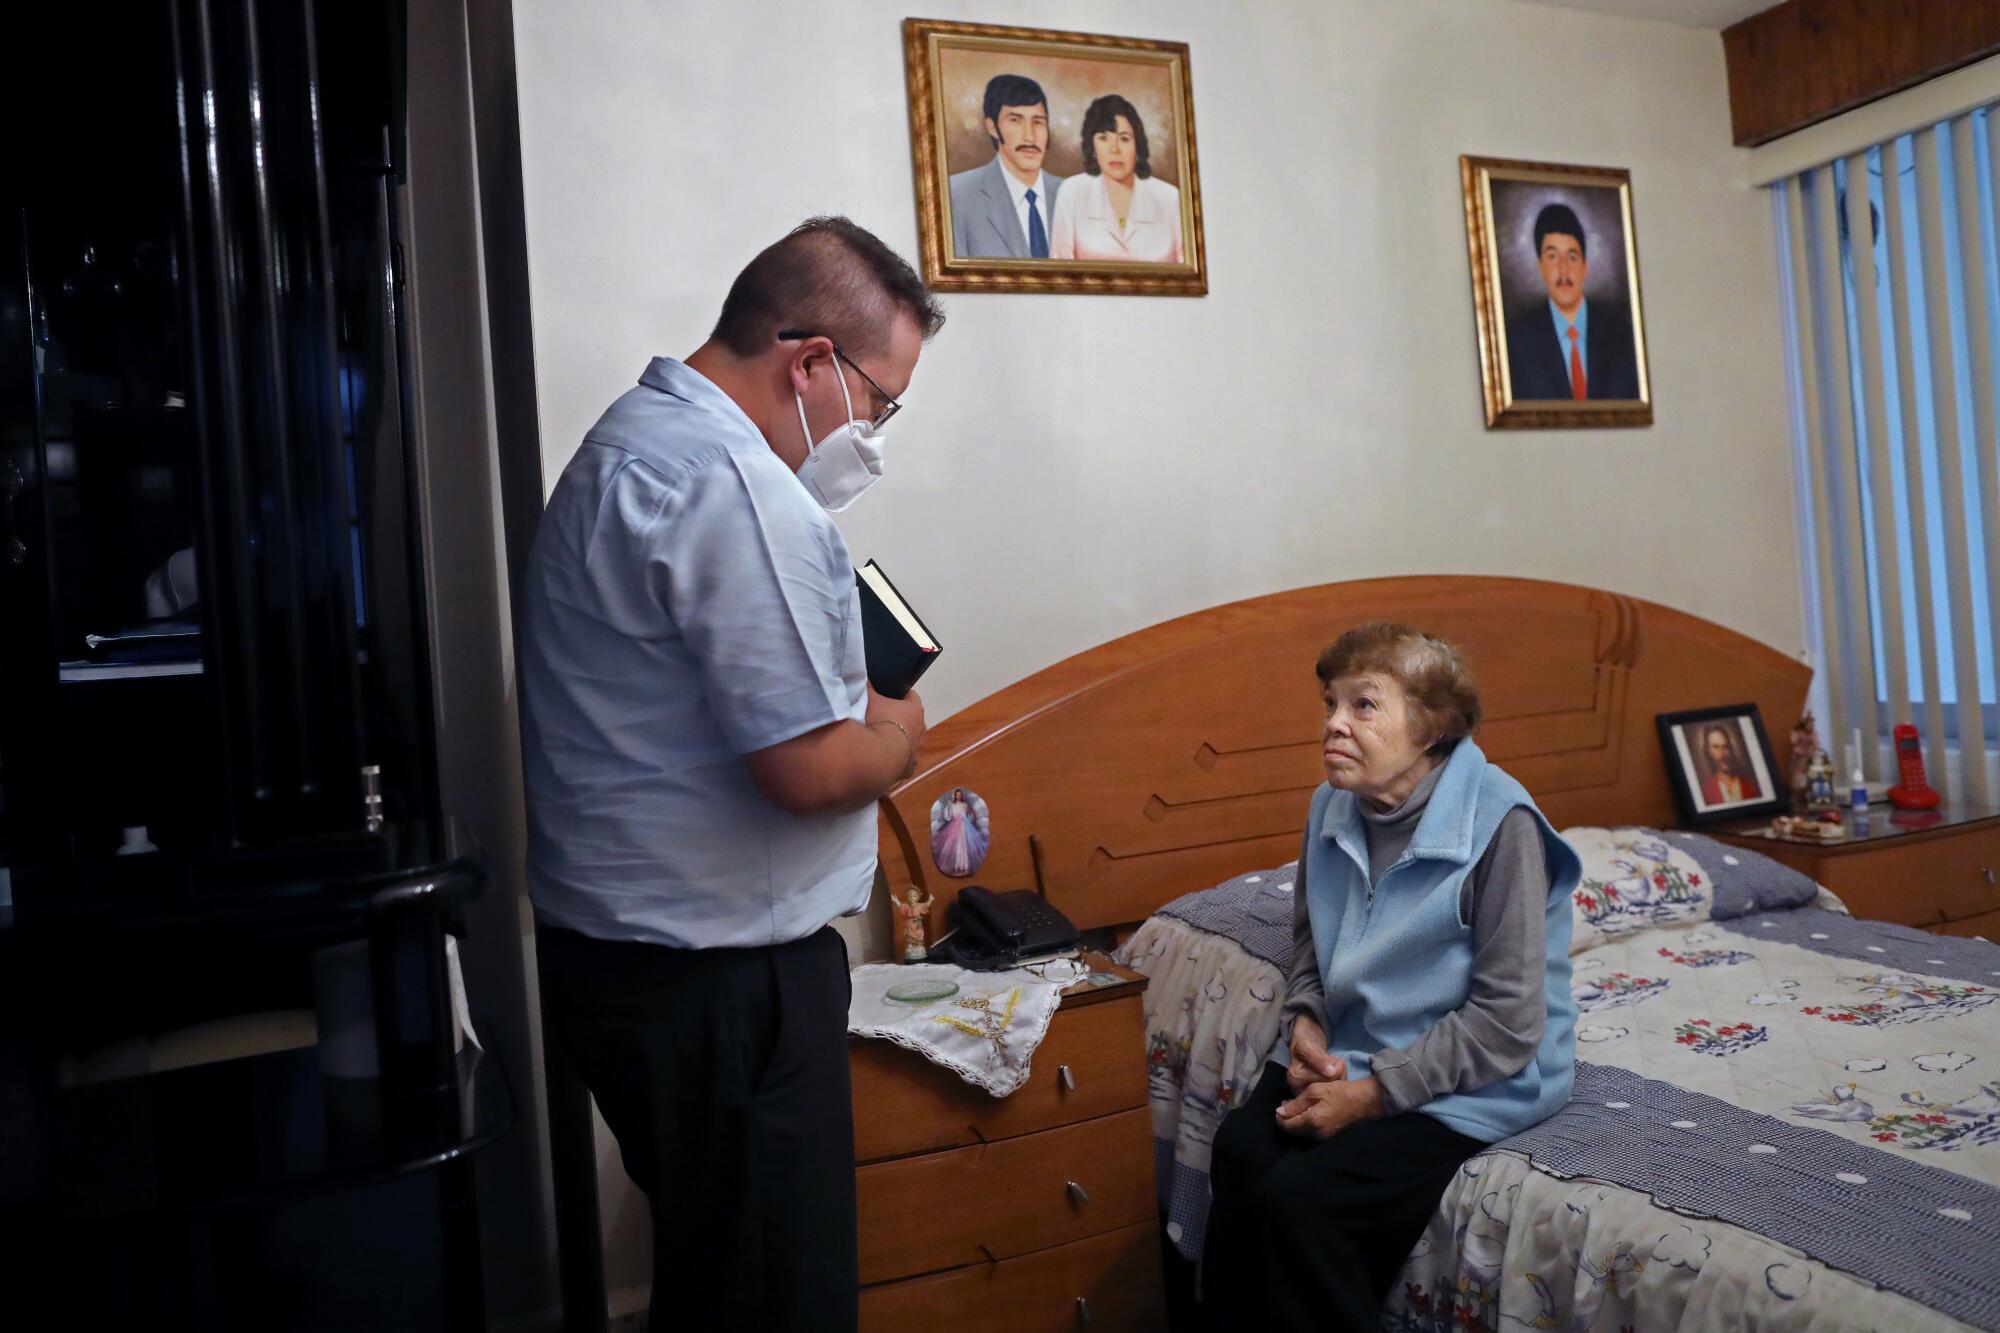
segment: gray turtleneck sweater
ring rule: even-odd
[[[1536,820],[1526,809],[1509,811],[1461,890],[1460,913],[1472,925],[1473,951],[1468,998],[1460,1008],[1443,1016],[1407,1049],[1378,1051],[1370,1062],[1388,1115],[1413,1110],[1446,1093],[1476,1090],[1524,1069],[1539,1045],[1546,1019],[1546,907],[1551,884]],[[1307,911],[1306,855],[1302,849],[1295,882],[1294,953],[1281,1026],[1288,1039],[1296,1015],[1307,1012],[1327,1029],[1323,989]],[[1383,813],[1361,802],[1372,880],[1375,885],[1406,850],[1444,767],[1429,772],[1400,807]],[[1410,959],[1410,967],[1426,966],[1425,959]],[[1307,840],[1319,835],[1319,829],[1306,829]]]

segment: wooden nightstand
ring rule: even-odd
[[[942,1328],[961,1330],[1153,1329],[1165,1325],[1143,1033],[1143,976],[1092,953],[1086,963],[1126,979],[1116,986],[1070,988],[1033,1056],[1031,1079],[1007,1098],[996,1099],[913,1052],[884,1041],[851,1040],[863,1330]]]
[[[1849,814],[1849,839],[1824,846],[1778,840],[1749,831],[1765,824],[1731,824],[1700,830],[1710,836],[1751,848],[1809,875],[1839,896],[1857,917],[1901,923],[1944,934],[2000,939],[2000,806],[1952,801],[1931,812],[1902,812],[1886,806],[1870,806],[1867,835],[1855,835]]]

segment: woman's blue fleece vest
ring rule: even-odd
[[[1485,1142],[1497,1141],[1540,1122],[1566,1103],[1572,1086],[1577,1009],[1570,990],[1571,897],[1581,878],[1580,858],[1547,822],[1521,784],[1497,768],[1468,737],[1451,753],[1405,852],[1370,890],[1367,839],[1355,794],[1322,785],[1312,798],[1306,866],[1309,917],[1325,994],[1329,1053],[1346,1060],[1351,1078],[1367,1077],[1375,1051],[1407,1048],[1444,1015],[1461,1007],[1468,997],[1473,945],[1471,924],[1459,916],[1460,891],[1511,808],[1526,807],[1537,819],[1552,880],[1547,903],[1547,1018],[1536,1056],[1513,1076],[1478,1089],[1454,1091],[1417,1108],[1462,1133]]]

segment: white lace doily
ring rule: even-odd
[[[1044,1037],[1064,987],[1077,979],[1080,967],[1061,961],[1029,971],[974,972],[948,964],[867,963],[853,969],[848,1031],[857,1035],[888,1040],[917,1052],[998,1098],[1018,1089],[1029,1077],[1031,1056]],[[885,994],[892,985],[916,981],[956,983],[959,991],[945,998],[914,1004],[889,1000]]]

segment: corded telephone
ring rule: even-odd
[[[959,892],[954,910],[959,934],[950,951],[959,964],[975,969],[1007,967],[1022,960],[1071,948],[1077,943],[1077,930],[1067,918],[1038,895],[1024,889],[997,894],[979,885],[970,885]]]

